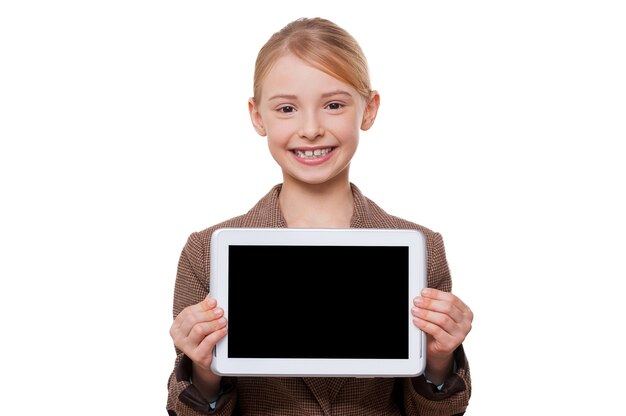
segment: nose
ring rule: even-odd
[[[314,140],[324,135],[325,131],[315,114],[307,114],[302,121],[302,124],[299,131],[299,136],[306,139],[310,140]]]

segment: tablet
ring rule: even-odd
[[[235,376],[386,377],[417,376],[424,371],[426,359],[426,336],[412,322],[411,309],[413,300],[427,284],[425,239],[421,232],[414,230],[367,229],[223,228],[212,233],[210,265],[210,292],[224,310],[228,323],[228,334],[216,344],[212,368],[216,374]]]

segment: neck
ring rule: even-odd
[[[349,228],[353,212],[353,200],[352,191],[348,180],[329,181],[318,185],[305,184],[285,178],[279,197],[280,207],[288,227],[295,228]]]

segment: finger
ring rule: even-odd
[[[195,325],[192,329],[187,337],[186,337],[184,342],[191,347],[195,348],[208,336],[214,332],[226,327],[227,323],[226,318],[222,317],[218,319],[210,322],[201,322]]]
[[[217,301],[214,297],[213,299],[210,294],[208,294],[203,301],[200,302],[193,306],[195,309],[203,311],[207,311],[216,307],[217,305]]]
[[[219,307],[214,307],[213,309],[205,310],[197,304],[184,309],[176,318],[172,327],[171,333],[180,338],[188,337],[193,327],[198,324],[204,322],[210,322],[222,317],[224,313],[223,309]]]
[[[435,300],[448,301],[452,303],[460,309],[463,310],[469,308],[460,298],[451,292],[442,291],[437,289],[431,288],[426,288],[422,290],[421,295],[424,298],[431,299]]]
[[[212,355],[215,345],[227,334],[228,330],[227,326],[225,326],[205,337],[200,344],[196,347],[195,351],[198,355],[203,357]]]
[[[473,314],[469,308],[460,298],[449,292],[445,292],[432,289],[427,289],[422,292],[423,296],[414,299],[414,305],[419,308],[426,309],[450,315],[456,322],[461,322],[469,318],[471,321],[473,318]]]
[[[453,318],[446,314],[415,307],[411,309],[411,313],[415,320],[423,322],[424,324],[428,323],[434,325],[450,336],[463,340],[471,330],[471,319],[466,318],[457,323]],[[429,333],[434,336],[444,336],[444,334],[434,328],[431,328]]]
[[[183,337],[174,339],[174,344],[182,351],[186,354],[195,354],[194,352],[203,341],[212,334],[221,330],[227,327],[227,323],[224,317],[209,323],[205,322],[197,324],[190,333],[188,337]],[[190,358],[194,358],[191,355]]]
[[[434,338],[437,342],[445,344],[449,343],[454,337],[439,326],[433,323],[423,319],[414,317],[413,320],[414,325],[426,333]]]
[[[437,312],[434,312],[430,310],[417,308],[412,308],[411,312],[414,318],[416,318],[420,320],[434,325],[441,329],[451,336],[453,336],[462,331],[461,324],[457,323],[453,318],[446,314]]]
[[[419,297],[414,300],[414,308],[411,310],[422,311],[425,313],[430,312],[447,316],[453,321],[459,323],[466,319],[462,310],[461,310],[451,302],[435,300]]]
[[[439,326],[431,322],[417,318],[413,318],[414,325],[432,337],[433,343],[429,342],[429,348],[433,348],[439,352],[445,353],[449,353],[455,350],[465,339],[465,335],[461,333],[454,335],[450,334]]]
[[[180,327],[180,335],[184,337],[189,337],[194,328],[199,324],[205,323],[209,323],[222,318],[224,313],[222,308],[218,307],[207,311],[195,311],[193,310],[188,313],[186,317],[183,321]]]

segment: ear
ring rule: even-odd
[[[266,133],[261,115],[255,103],[254,98],[249,98],[248,103],[248,108],[253,126],[257,133],[261,136],[266,136]]]
[[[365,131],[369,129],[373,124],[376,118],[379,106],[380,106],[380,94],[376,91],[372,91],[366,105],[361,125],[361,130]]]

